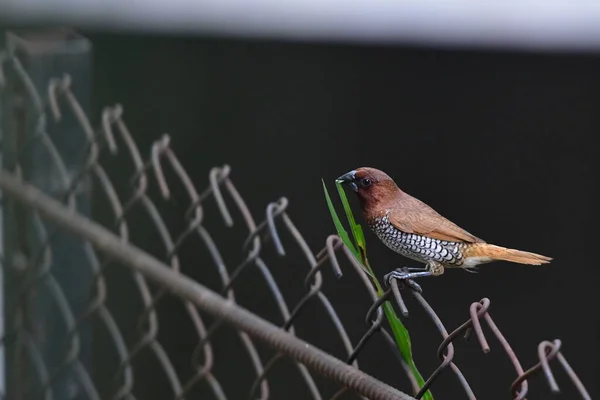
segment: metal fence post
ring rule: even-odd
[[[24,178],[49,195],[62,201],[69,183],[83,167],[81,154],[86,152],[87,142],[76,117],[63,106],[60,121],[54,121],[47,102],[49,84],[53,78],[61,78],[67,73],[72,80],[71,90],[77,97],[85,113],[89,115],[91,87],[91,45],[88,40],[67,29],[19,33],[8,32],[6,36],[6,50],[9,58],[5,65],[6,81],[0,104],[2,118],[4,168],[11,170],[19,163]],[[18,330],[19,326],[25,326],[33,335],[48,370],[61,370],[60,374],[49,377],[54,399],[77,399],[79,390],[66,358],[73,343],[73,332],[68,332],[59,304],[48,294],[48,290],[32,284],[47,279],[42,267],[44,249],[49,249],[49,270],[63,292],[73,315],[81,315],[89,301],[93,278],[81,239],[57,230],[50,224],[44,224],[44,235],[40,235],[33,214],[5,198],[3,210],[4,224],[4,279],[6,347],[7,364],[12,367],[7,373],[7,398],[22,400],[25,392],[42,399],[40,382],[33,377],[31,363],[21,353]],[[91,369],[91,324],[87,321],[77,325],[78,347],[77,357],[84,366]],[[90,216],[91,181],[87,178],[80,181],[74,196],[77,212]],[[63,165],[57,165],[57,160],[40,141],[46,133],[54,145]],[[23,294],[22,286],[23,282],[28,289]]]
[[[5,337],[5,306],[4,297],[5,293],[4,286],[4,221],[3,193],[0,189],[0,337]],[[0,47],[0,169],[4,166],[2,157],[3,155],[3,131],[4,125],[3,114],[3,88],[5,84],[3,69],[6,54],[2,47]],[[6,369],[5,346],[0,347],[0,393],[6,394]],[[4,35],[0,32],[0,39],[3,44],[4,41]]]

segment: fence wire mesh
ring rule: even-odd
[[[553,392],[560,392],[550,365],[561,366],[584,399],[591,398],[562,353],[560,340],[540,342],[538,349],[539,362],[526,371],[489,313],[490,299],[482,298],[465,311],[466,321],[450,332],[421,293],[403,282],[392,280],[384,296],[379,299],[366,274],[336,234],[327,236],[321,251],[313,252],[287,212],[290,203],[284,197],[267,205],[262,220],[258,222],[235,185],[229,165],[214,167],[208,173],[208,187],[199,189],[173,151],[168,134],[157,139],[149,150],[140,149],[124,118],[122,106],[105,107],[95,127],[86,113],[89,99],[79,99],[75,87],[90,84],[61,73],[44,81],[32,76],[18,50],[27,50],[27,45],[14,46],[0,55],[0,134],[2,138],[0,184],[4,217],[4,252],[1,259],[6,315],[1,343],[4,352],[7,383],[2,399],[145,399],[159,384],[139,379],[149,367],[161,372],[165,398],[234,398],[228,368],[249,368],[252,378],[240,384],[247,398],[278,398],[272,388],[280,369],[297,377],[298,390],[306,392],[306,398],[421,398],[429,387],[435,392],[437,377],[450,371],[459,381],[467,398],[477,398],[468,381],[454,362],[454,340],[474,333],[483,352],[491,350],[481,323],[483,319],[514,367],[516,377],[509,390],[513,399],[524,399],[529,391],[528,378],[541,372]],[[437,351],[440,363],[420,390],[397,350],[394,339],[386,327],[381,305],[390,300],[405,317],[409,312],[402,296],[412,296],[421,307],[410,312],[428,317],[442,338]],[[373,303],[364,319],[368,325],[357,341],[352,339],[336,306],[324,290],[324,273],[340,278],[343,272],[357,274]],[[399,389],[414,394],[410,397],[360,371],[359,356],[372,340],[386,341],[412,386]],[[297,322],[309,304],[317,304],[327,314],[342,350],[331,357],[298,338]],[[269,290],[277,315],[269,322],[247,314],[235,293],[242,283],[250,269]],[[211,261],[201,269],[212,269],[220,278],[220,294],[193,283],[182,270],[180,253],[191,248]],[[243,224],[246,236],[238,242],[244,253],[233,269],[217,243],[233,239],[214,236],[205,220],[216,215],[224,227]],[[278,268],[285,268],[292,245],[300,249],[307,272],[303,283],[278,283],[263,254],[275,251]],[[173,201],[175,187],[184,190],[188,204],[175,204],[182,229],[174,233],[156,205],[160,201]],[[143,220],[151,225],[161,241],[163,249],[144,249],[144,240],[132,238],[132,228]],[[111,208],[111,218],[96,218],[112,232],[99,232],[97,224],[83,218],[91,215],[89,199],[102,199]],[[167,349],[161,338],[163,333],[193,337],[194,346]],[[219,337],[232,328],[243,351],[234,355],[224,349]],[[289,284],[304,284],[306,294],[294,304],[286,300],[285,290]],[[114,172],[109,163],[117,156],[130,158],[131,170]],[[188,324],[171,326],[169,315],[175,307],[187,315]],[[174,352],[189,354],[187,367],[175,361]],[[111,303],[109,292],[126,293],[127,297]],[[160,254],[161,261],[149,266],[154,254]],[[126,175],[129,185],[117,184]],[[76,129],[64,127],[75,120]],[[442,387],[435,393],[443,398]],[[294,369],[283,367],[291,361]]]

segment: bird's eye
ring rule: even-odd
[[[369,178],[362,178],[360,181],[361,187],[365,188],[371,185],[372,184],[372,180]]]

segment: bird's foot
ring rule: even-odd
[[[385,275],[384,276],[384,280],[389,287],[391,278],[392,279],[400,280],[412,289],[420,293],[422,292],[422,288],[412,279],[433,275],[433,273],[427,270],[421,268],[407,267],[399,268]]]

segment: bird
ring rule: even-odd
[[[479,265],[501,260],[526,265],[540,265],[549,263],[553,258],[534,253],[490,244],[468,232],[440,214],[427,204],[400,189],[392,178],[381,170],[370,167],[360,167],[344,174],[335,180],[353,189],[357,196],[362,210],[363,218],[371,231],[390,249],[412,260],[425,264],[423,268],[399,268],[385,275],[384,279],[388,282],[392,278],[410,280],[421,277],[442,275],[446,268],[461,268],[471,272],[476,272]]]

